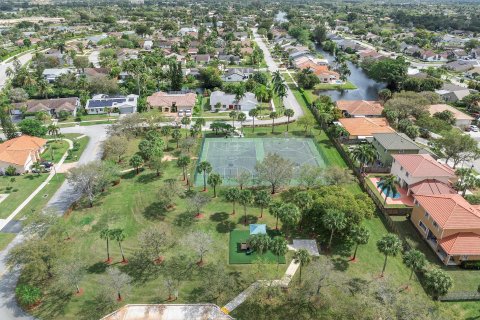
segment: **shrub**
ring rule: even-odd
[[[480,197],[479,195],[475,195],[471,194],[472,195],[465,195],[464,198],[472,205],[480,205]]]
[[[38,302],[40,300],[41,296],[41,292],[39,288],[24,284],[22,285],[17,286],[16,290],[15,290],[18,301],[24,306],[31,306]]]
[[[465,269],[469,269],[480,270],[480,261],[463,261],[462,260],[461,267]]]
[[[13,176],[17,175],[16,168],[10,165],[10,166],[7,167],[5,171],[5,175],[9,176]]]

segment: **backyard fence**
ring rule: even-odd
[[[457,291],[446,294],[446,295],[439,298],[439,300],[444,302],[461,301],[479,301],[480,299],[480,293],[475,291]]]

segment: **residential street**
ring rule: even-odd
[[[255,41],[261,50],[263,51],[265,60],[267,64],[269,72],[273,72],[279,70],[278,66],[272,57],[269,50],[266,45],[262,38],[258,35],[256,27],[252,29],[254,35]],[[289,86],[287,90],[287,95],[285,99],[284,98],[284,103],[286,108],[293,109],[295,113],[291,120],[295,120],[304,115],[303,110],[293,94]],[[283,117],[278,119],[277,123],[283,122],[286,122],[286,118]],[[262,122],[256,121],[259,125]]]
[[[23,235],[19,234],[13,240],[6,249],[0,252],[0,320],[27,319],[35,319],[24,313],[18,305],[17,305],[14,292],[19,273],[18,271],[8,272],[6,265],[6,257],[11,248],[23,241]],[[106,129],[108,125],[83,126],[71,127],[61,129],[61,133],[79,133],[89,136],[90,140],[85,150],[78,161],[79,165],[94,161],[100,160],[102,151],[101,146],[102,141],[106,138]],[[78,197],[74,192],[66,180],[50,200],[47,206],[54,207],[63,213]]]

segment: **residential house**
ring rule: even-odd
[[[137,112],[138,96],[132,94],[127,96],[110,97],[106,95],[99,95],[95,96],[87,101],[85,108],[88,114],[105,114],[110,113],[129,114]]]
[[[336,103],[337,108],[341,111],[344,117],[381,117],[384,108],[379,101],[355,100],[338,100]]]
[[[475,59],[479,59],[480,57],[480,47],[472,49],[470,53],[471,57]]]
[[[52,117],[56,118],[59,112],[64,111],[69,113],[74,116],[76,116],[77,109],[80,107],[80,99],[76,97],[72,97],[70,98],[44,99],[38,100],[30,100],[23,102],[13,104],[14,108],[20,112],[18,113],[26,113],[31,114],[39,112],[45,112],[49,113]]]
[[[211,93],[210,102],[211,110],[215,110],[218,103],[221,107],[219,108],[222,110],[238,110],[247,112],[257,107],[259,103],[254,94],[248,91],[243,98],[239,101],[236,100],[235,94],[228,94],[222,91],[215,91]]]
[[[456,72],[465,72],[473,68],[476,64],[474,61],[458,60],[450,62],[448,62],[445,66],[446,68]]]
[[[432,116],[436,113],[442,112],[444,111],[448,111],[452,113],[455,119],[455,126],[462,128],[468,127],[473,122],[474,118],[468,115],[449,105],[445,104],[434,104],[436,105],[431,105],[428,107],[429,111]]]
[[[42,76],[47,82],[51,83],[55,82],[56,79],[62,75],[73,73],[73,70],[68,68],[47,68],[49,69],[44,69],[43,73],[42,71]]]
[[[466,96],[470,94],[470,90],[467,88],[452,84],[448,83],[445,83],[442,87],[441,89],[434,91],[438,94],[447,102],[456,102],[462,99]]]
[[[110,70],[107,68],[85,68],[83,72],[84,76],[85,74],[87,78],[93,78],[103,76],[107,76],[110,74]]]
[[[222,75],[222,81],[229,82],[233,82],[244,81],[248,79],[253,75],[254,71],[253,69],[249,68],[230,68],[226,70],[225,74]]]
[[[227,54],[219,54],[218,56],[218,60],[225,63],[230,64],[239,64],[241,59],[239,56]]]
[[[146,50],[152,50],[153,46],[153,41],[151,40],[145,40],[143,43],[143,49]]]
[[[422,148],[419,147],[407,136],[403,133],[393,132],[391,133],[379,133],[373,134],[372,144],[375,148],[377,153],[377,159],[383,167],[388,167],[392,165],[393,159],[392,155],[399,154],[417,154],[421,152]]]
[[[139,51],[135,49],[123,48],[117,51],[117,61],[120,63],[122,63],[129,60],[134,60],[138,59]]]
[[[374,134],[379,133],[388,133],[395,132],[395,130],[389,126],[388,121],[384,118],[366,118],[358,117],[356,118],[343,118],[339,119],[339,122],[349,134],[348,139],[351,140],[364,140],[368,138],[372,138]]]
[[[444,62],[448,61],[448,54],[446,53],[436,53],[430,50],[424,50],[420,52],[420,59],[424,61],[433,62]]]
[[[448,166],[448,165],[437,162],[434,158],[427,154],[392,154],[393,160],[391,170],[391,174],[395,176],[400,186],[410,192],[410,186],[425,180],[432,179],[442,182],[448,185],[456,179],[455,171]]]
[[[480,260],[480,212],[477,206],[470,205],[460,194],[437,194],[435,195],[414,195],[415,205],[412,211],[410,220],[445,265],[460,265],[464,261],[471,261]]]
[[[183,37],[184,36],[188,34],[197,33],[198,33],[198,30],[194,27],[183,27],[179,30],[178,35],[179,35]]]
[[[210,58],[211,59],[209,54],[199,54],[194,56],[193,57],[194,61],[199,64],[208,64],[210,62]]]
[[[471,69],[465,73],[467,77],[471,78],[475,78],[480,76],[480,65],[478,66],[476,66],[472,69]]]
[[[192,111],[196,103],[196,93],[177,93],[157,92],[147,98],[147,104],[153,108],[157,108],[166,113],[170,112],[175,113],[173,112],[188,111],[186,110]]]
[[[41,159],[41,155],[45,149],[47,142],[47,140],[41,138],[23,135],[22,136],[8,140],[0,144],[0,174],[4,174],[6,169],[10,166],[14,167],[17,173],[21,174],[29,171],[32,165]]]

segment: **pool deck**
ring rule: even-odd
[[[387,197],[387,202],[386,200],[387,205],[399,205],[414,206],[414,201],[412,196],[407,195],[407,190],[401,188],[398,184],[396,185],[397,191],[400,195],[400,197],[395,199],[390,197]],[[383,196],[385,195],[377,185],[380,181],[381,179],[377,177],[368,177],[369,180],[376,186],[379,193]]]

